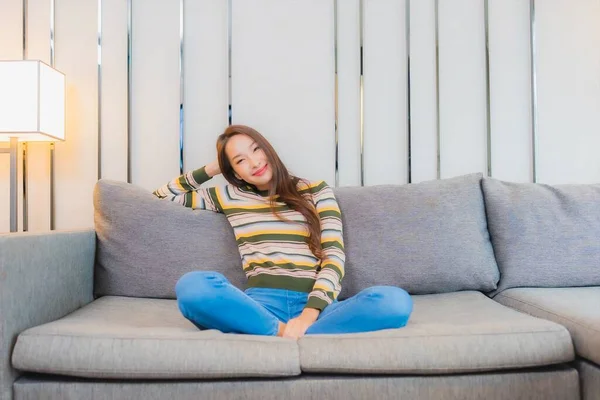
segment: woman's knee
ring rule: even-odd
[[[370,299],[379,303],[378,310],[382,311],[384,310],[385,317],[397,321],[401,326],[405,325],[412,312],[413,306],[413,301],[409,294],[402,288],[391,286],[375,286],[365,290],[366,294]]]
[[[199,296],[206,295],[215,289],[225,286],[227,280],[221,273],[210,271],[193,271],[185,274],[178,280],[175,286],[175,292],[178,300],[190,300],[190,298],[195,298]]]

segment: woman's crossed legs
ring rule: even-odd
[[[300,314],[306,302],[308,293],[295,292],[280,289],[250,288],[246,293],[236,288],[221,273],[204,271],[193,271],[181,277],[176,286],[176,292],[179,309],[185,317],[201,329],[216,329],[225,332],[276,336],[281,325]],[[402,327],[406,325],[412,311],[412,300],[407,292],[400,288],[391,286],[375,286],[363,290],[354,296],[326,307],[320,314],[316,322],[308,328],[306,334],[332,334],[365,332]]]

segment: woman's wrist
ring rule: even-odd
[[[304,308],[301,314],[301,318],[314,322],[317,320],[320,313],[320,310],[311,308]]]

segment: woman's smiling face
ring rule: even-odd
[[[239,134],[230,138],[226,145],[225,152],[234,171],[237,178],[255,186],[260,190],[268,190],[270,182],[273,176],[272,169],[265,153],[252,138],[244,134]]]

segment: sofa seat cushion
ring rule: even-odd
[[[225,334],[215,330],[200,331],[180,314],[175,300],[131,298],[108,296],[97,300],[59,320],[29,329],[20,334],[14,349],[12,361],[15,368],[25,371],[96,378],[143,379],[160,379],[266,377],[280,377],[300,375],[298,348],[296,341],[283,338]]]
[[[547,319],[558,323],[566,327],[572,336],[577,354],[600,365],[600,287],[580,287],[578,288],[518,288],[506,290],[493,298],[507,306],[537,317]]]
[[[367,373],[438,374],[486,371],[541,366],[571,361],[575,356],[569,332],[563,327],[553,322],[532,317],[503,306],[478,292],[458,292],[453,293],[413,296],[414,304],[413,313],[405,328],[358,334],[334,335],[309,335],[299,339],[301,368],[303,372],[342,373]]]

